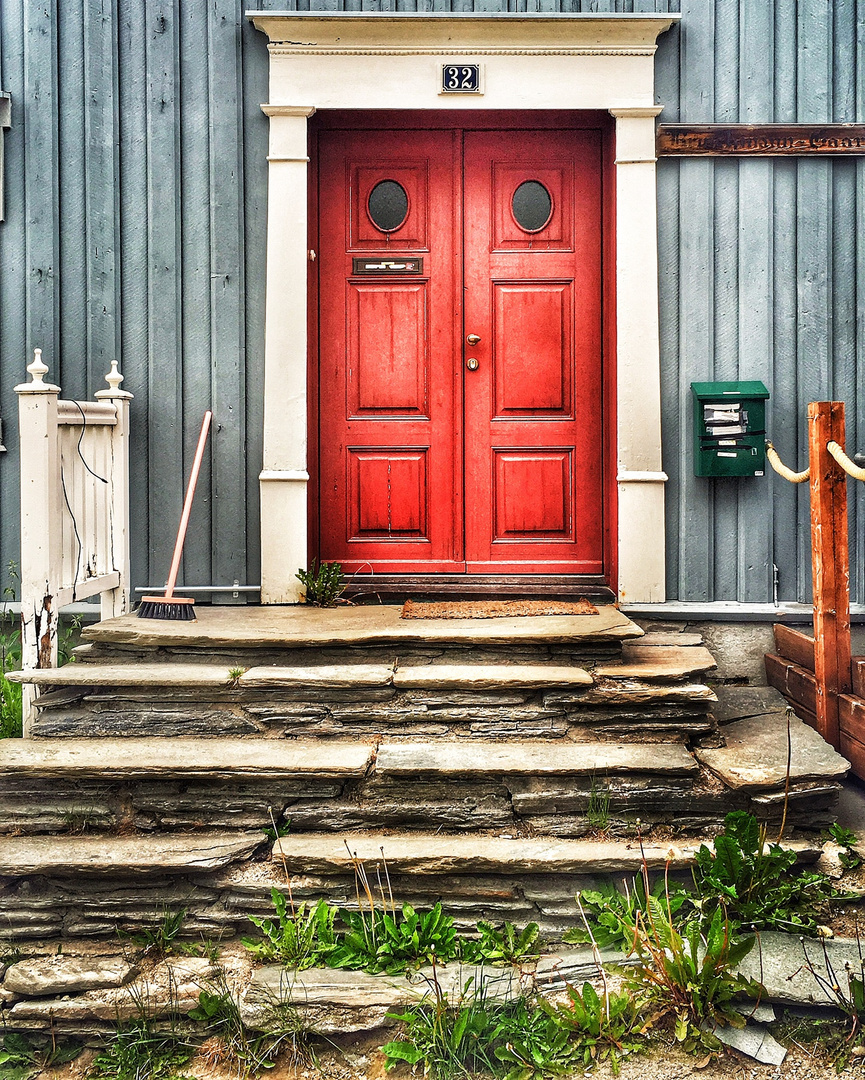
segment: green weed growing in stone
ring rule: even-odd
[[[16,738],[22,736],[22,685],[7,680],[6,673],[21,668],[21,644],[20,631],[16,620],[8,610],[8,604],[16,599],[16,584],[19,580],[16,565],[10,561],[8,568],[9,581],[3,590],[0,602],[0,738]]]
[[[770,929],[816,935],[819,924],[828,921],[832,903],[858,900],[860,895],[839,890],[827,875],[811,870],[796,870],[796,853],[766,839],[766,830],[753,815],[738,810],[726,815],[724,831],[714,839],[712,849],[704,844],[696,851],[692,888],[662,880],[649,889],[647,874],[638,875],[621,893],[611,885],[583,892],[577,897],[588,919],[588,927],[569,930],[563,940],[572,943],[588,943],[590,927],[598,947],[626,947],[637,915],[646,916],[650,900],[663,901],[675,925],[681,928],[696,923],[705,929],[719,909],[735,928]]]
[[[236,688],[239,684],[240,679],[247,669],[241,666],[236,666],[229,668],[227,682],[229,687],[233,689]]]
[[[74,1060],[81,1052],[82,1046],[72,1043],[59,1043],[26,1036],[20,1033],[8,1032],[0,1042],[0,1077],[4,1080],[28,1080],[42,1073],[44,1069],[54,1066],[59,1066]]]
[[[348,849],[355,876],[357,911],[340,910],[339,917],[347,929],[341,934],[339,944],[326,960],[330,966],[352,970],[363,970],[374,974],[381,973],[398,974],[438,959],[445,962],[460,956],[460,943],[457,937],[453,918],[445,913],[439,901],[429,912],[421,913],[408,903],[398,906],[394,900],[386,859],[381,848],[384,874],[384,883],[379,873],[377,882],[380,899],[377,900],[363,861]]]
[[[606,785],[598,785],[596,778],[592,777],[590,792],[585,815],[586,821],[592,831],[598,834],[604,834],[610,829],[610,792]]]
[[[106,1043],[91,1065],[89,1076],[101,1080],[181,1080],[187,1076],[181,1070],[192,1060],[196,1048],[173,1028],[160,1030],[150,1017],[140,1016],[121,1025],[106,1039]]]
[[[581,990],[571,985],[567,986],[568,1002],[540,1001],[540,1007],[548,1013],[562,1030],[570,1033],[576,1052],[583,1066],[588,1067],[597,1062],[608,1061],[614,1075],[618,1075],[622,1058],[645,1048],[646,1023],[641,1017],[634,999],[628,992],[614,992],[606,989],[600,996],[591,983],[585,982]]]
[[[431,962],[435,958],[445,961],[456,959],[460,952],[460,943],[457,937],[453,918],[445,913],[439,901],[429,912],[420,913],[410,904],[406,903],[390,912],[381,907],[366,911],[340,911],[340,918],[347,926],[338,945],[326,960],[329,966],[378,974],[382,972],[395,975]]]
[[[675,917],[686,900],[686,893],[680,888],[667,886],[663,878],[647,890],[643,875],[638,875],[628,884],[623,881],[623,891],[619,891],[613,884],[603,884],[596,890],[585,890],[578,895],[577,899],[586,919],[586,926],[569,929],[563,936],[563,942],[574,944],[587,944],[592,942],[599,948],[627,949],[638,913],[645,915],[647,908],[647,895],[659,901],[663,898],[668,905],[671,915]]]
[[[321,607],[331,607],[337,604],[345,590],[346,584],[342,571],[341,563],[318,563],[314,558],[309,570],[300,569],[295,575],[304,587],[304,598],[306,603]]]
[[[540,938],[538,923],[531,922],[521,930],[507,920],[499,930],[488,922],[480,921],[476,924],[479,935],[478,940],[462,939],[460,943],[460,957],[464,962],[475,963],[512,964],[535,958],[539,955]]]
[[[856,900],[859,895],[841,892],[824,873],[795,869],[796,853],[776,843],[767,843],[765,826],[761,826],[753,815],[743,811],[733,811],[726,816],[724,832],[715,838],[712,851],[704,844],[698,849],[693,874],[695,892],[687,897],[690,909],[705,921],[721,908],[732,921],[758,929],[775,929],[815,935],[819,922],[825,922],[829,915],[831,901]]]
[[[853,831],[842,826],[836,822],[829,827],[825,836],[844,849],[839,856],[839,861],[842,867],[847,870],[855,869],[863,864],[863,859],[855,849],[859,839]]]
[[[505,1009],[515,1007],[488,1001],[483,983],[476,988],[470,979],[458,997],[452,1000],[442,989],[435,974],[431,982],[431,995],[417,1005],[400,1013],[389,1014],[389,1018],[400,1022],[403,1027],[402,1036],[382,1046],[387,1070],[404,1061],[412,1066],[422,1063],[425,1075],[435,1080],[449,1080],[453,1077],[469,1077],[479,1072],[502,1075],[495,1054],[498,1034]]]
[[[279,962],[290,968],[304,969],[329,962],[337,945],[337,937],[334,928],[337,910],[322,899],[308,909],[304,902],[296,906],[279,889],[273,888],[270,893],[276,916],[274,920],[250,916],[250,921],[264,933],[261,939],[242,938],[242,944],[259,959]]]
[[[157,959],[170,955],[179,948],[178,937],[182,929],[187,913],[186,909],[175,912],[168,909],[164,909],[159,923],[154,928],[146,928],[140,932],[127,935],[132,942],[142,948],[145,955]]]
[[[415,1007],[390,1017],[403,1023],[402,1036],[382,1047],[388,1069],[401,1061],[414,1066],[422,1063],[425,1074],[439,1080],[482,1073],[509,1080],[539,1080],[543,1077],[564,1075],[606,1060],[617,1075],[621,1058],[642,1048],[644,1027],[632,998],[626,993],[600,994],[587,982],[581,990],[569,986],[567,1003],[535,1002],[522,997],[501,1002],[487,996],[484,982],[475,987],[470,979],[457,998],[450,999],[433,975],[430,995]]]
[[[287,1049],[292,1058],[308,1060],[310,1056],[303,1027],[296,1011],[288,1005],[275,1005],[266,1011],[267,1031],[252,1035],[241,1019],[238,1001],[222,976],[214,985],[200,992],[198,1005],[188,1014],[189,1019],[203,1025],[206,1038],[199,1048],[199,1057],[210,1067],[227,1067],[233,1076],[246,1077],[274,1067],[278,1054]]]
[[[758,998],[763,991],[760,984],[739,974],[735,969],[755,944],[755,937],[739,938],[721,907],[716,908],[711,918],[702,925],[695,921],[682,933],[675,927],[669,906],[649,895],[645,913],[638,912],[632,925],[629,950],[639,961],[639,965],[626,971],[626,985],[645,1001],[650,1024],[667,1016],[673,1020],[675,1039],[686,1052],[713,1055],[721,1051],[721,1042],[713,1032],[720,1024],[743,1028],[747,1020],[732,1003],[743,995]]]

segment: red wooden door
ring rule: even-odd
[[[460,423],[454,365],[460,334],[459,312],[453,307],[459,294],[459,159],[457,134],[452,131],[354,131],[322,131],[319,144],[320,558],[339,561],[350,572],[462,571],[462,466],[459,453]],[[405,203],[382,201],[392,216],[375,225],[376,196],[402,189]],[[366,269],[366,265],[406,264],[407,260],[422,260],[422,273]]]
[[[476,573],[601,573],[603,543],[601,403],[601,154],[597,130],[468,132],[465,138],[465,331],[482,339],[471,351],[478,368],[465,371],[465,455],[466,529],[467,570]]]
[[[593,573],[603,572],[601,317],[601,150],[598,130],[467,130],[455,127],[435,130],[323,130],[319,136],[319,550],[321,559],[340,561],[348,572]]]

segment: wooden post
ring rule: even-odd
[[[117,423],[111,433],[112,459],[111,482],[111,549],[113,557],[112,568],[120,573],[119,587],[101,594],[101,616],[103,620],[125,614],[130,608],[129,469],[129,403],[133,397],[131,393],[120,388],[123,378],[118,369],[117,359],[112,359],[110,372],[105,377],[110,389],[98,391],[95,395],[96,400],[110,400],[116,405]]]
[[[832,440],[845,447],[844,402],[813,402],[808,405],[812,552],[817,728],[824,739],[837,749],[840,745],[839,707],[838,696],[851,692],[851,651],[849,605],[849,553],[846,475],[827,451],[827,443]]]
[[[20,492],[21,498],[21,553],[20,560],[22,669],[48,668],[57,666],[59,603],[57,593],[60,580],[62,534],[57,427],[57,404],[60,387],[43,382],[49,368],[42,362],[41,350],[36,348],[33,361],[27,369],[32,381],[14,387],[19,403]],[[23,733],[26,738],[35,713],[35,687],[26,684],[23,688]]]

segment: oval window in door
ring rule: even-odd
[[[395,180],[382,180],[373,187],[368,198],[368,213],[374,225],[383,232],[388,233],[393,232],[400,228],[404,223],[408,214],[408,196],[406,190]]]
[[[515,220],[521,229],[527,232],[538,232],[548,224],[552,215],[553,208],[551,195],[547,188],[540,182],[536,180],[526,180],[516,188],[512,198],[512,212]]]

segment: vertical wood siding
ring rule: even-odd
[[[258,105],[268,97],[266,40],[244,18],[244,9],[456,10],[682,12],[682,24],[660,39],[656,86],[664,120],[688,122],[865,121],[865,17],[855,0],[543,0],[122,0],[0,0],[0,87],[13,93],[13,128],[5,134],[7,222],[0,224],[0,410],[8,452],[0,455],[0,587],[9,561],[18,559],[16,385],[36,345],[67,396],[93,394],[116,354],[133,394],[132,544],[134,584],[163,581],[201,415],[212,404],[217,417],[185,557],[186,582],[258,581],[258,477],[261,449],[267,128]],[[805,407],[811,399],[832,396],[847,401],[848,448],[865,449],[865,243],[865,160],[666,160],[659,163],[659,227],[664,446],[668,483],[668,595],[687,600],[769,601],[777,564],[781,599],[809,599],[807,493],[772,477],[718,482],[693,477],[690,381],[716,378],[760,378],[771,388],[770,432],[785,461],[803,463],[806,445]],[[865,497],[855,497],[851,514],[853,598],[865,602]]]
[[[690,383],[700,379],[762,379],[770,390],[769,433],[785,461],[802,468],[807,462],[806,406],[810,400],[837,398],[847,402],[848,450],[865,450],[865,339],[862,334],[865,259],[860,241],[865,213],[865,159],[665,160],[659,161],[659,191],[664,459],[668,474],[668,595],[688,601],[771,601],[773,566],[778,566],[780,600],[810,601],[810,555],[808,493],[775,477],[719,481],[693,478]],[[740,123],[858,121],[865,119],[865,80],[862,7],[849,0],[743,0],[736,3],[684,0],[681,25],[660,39],[657,88],[665,121]],[[865,491],[851,481],[851,583],[854,601],[865,602]]]

